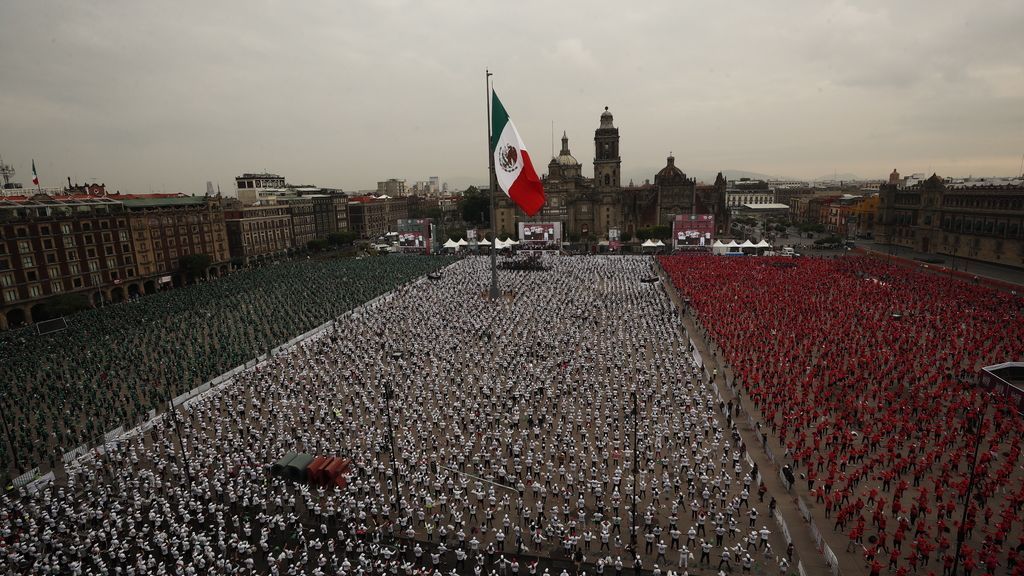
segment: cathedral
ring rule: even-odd
[[[563,133],[560,152],[549,161],[547,174],[542,177],[546,199],[543,209],[532,217],[527,217],[506,195],[499,195],[495,213],[498,236],[514,235],[519,222],[561,222],[565,240],[609,240],[609,230],[618,230],[622,238],[633,238],[639,229],[655,226],[670,226],[675,215],[714,214],[719,233],[727,229],[726,182],[720,172],[713,185],[699,185],[676,166],[674,157],[670,155],[664,168],[654,175],[653,183],[621,185],[620,131],[614,126],[612,113],[606,107],[594,136],[593,178],[583,176],[581,163],[570,153],[568,137]]]

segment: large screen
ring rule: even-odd
[[[519,229],[520,242],[524,245],[523,248],[542,249],[559,249],[562,241],[561,226],[560,222],[539,223],[531,222],[519,222]]]
[[[697,214],[695,215],[677,215],[673,221],[673,245],[677,248],[710,248],[714,237],[714,214]]]
[[[409,252],[430,253],[432,245],[431,219],[400,219],[398,222],[398,247],[401,252]]]

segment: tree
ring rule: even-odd
[[[192,280],[199,278],[205,277],[207,270],[212,262],[212,258],[206,254],[189,254],[191,255],[182,256],[179,261],[179,268],[186,276]]]
[[[82,310],[88,309],[91,306],[88,298],[84,293],[71,293],[57,296],[45,301],[43,306],[46,314],[49,318],[56,318],[71,315]]]
[[[329,233],[326,240],[331,245],[336,246],[349,245],[353,244],[357,237],[355,233],[347,230]]]
[[[459,202],[459,212],[464,222],[476,225],[489,226],[490,222],[491,203],[488,195],[471,186],[464,193]]]
[[[314,239],[307,242],[307,248],[311,251],[315,252],[319,252],[327,249],[328,245],[328,241],[325,239]]]
[[[445,229],[445,233],[447,237],[453,240],[457,240],[466,237],[466,229],[463,227],[453,226]]]

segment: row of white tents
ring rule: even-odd
[[[759,251],[771,250],[772,246],[768,242],[763,239],[756,243],[751,242],[749,239],[741,243],[737,243],[735,240],[731,240],[726,244],[717,239],[712,245],[712,254],[724,254],[755,253]]]
[[[711,247],[713,254],[721,254],[756,253],[760,251],[771,250],[772,246],[763,239],[755,244],[748,239],[741,243],[737,243],[734,239],[725,244],[720,240],[715,240]],[[464,239],[455,240],[449,239],[442,245],[446,249],[458,250],[468,246],[491,247],[491,243],[485,238],[472,243]],[[504,240],[498,239],[495,244],[496,249],[502,249],[518,245],[521,243],[508,237]],[[659,248],[667,246],[662,240],[655,240],[649,239],[642,243],[641,248]]]
[[[458,250],[468,246],[491,247],[491,242],[485,238],[472,243],[464,239],[460,239],[456,241],[449,238],[442,246],[446,249]],[[496,249],[502,249],[521,244],[518,241],[508,238],[504,240],[497,239],[495,245]]]

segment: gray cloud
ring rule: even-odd
[[[0,98],[0,154],[26,177],[34,156],[45,183],[96,177],[123,191],[203,191],[206,179],[230,188],[234,174],[271,169],[294,181],[359,189],[391,176],[418,180],[434,174],[451,181],[486,180],[483,68],[495,71],[495,85],[535,156],[547,158],[552,125],[568,132],[575,156],[589,164],[592,134],[603,106],[610,106],[622,132],[624,171],[641,175],[644,167],[659,166],[671,149],[681,167],[695,174],[729,168],[808,178],[835,170],[882,177],[895,166],[906,172],[934,169],[945,173],[1006,174],[1016,170],[1023,148],[1024,72],[1022,68],[1024,3],[996,0],[980,3],[907,1],[730,3],[658,1],[629,5],[607,2],[226,2],[7,2],[0,25],[0,69],[5,70]]]

